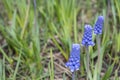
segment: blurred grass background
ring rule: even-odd
[[[102,65],[103,64],[101,75],[102,79],[102,80],[106,80],[108,79],[115,80],[119,80],[120,74],[120,63],[119,65],[120,57],[120,4],[120,0],[83,0],[85,1],[79,0],[36,0],[36,6],[35,8],[34,1],[35,0],[0,0],[0,80],[55,80],[53,79],[60,80],[70,80],[71,76],[71,75],[70,71],[66,68],[65,68],[64,64],[68,59],[71,46],[72,43],[81,43],[82,36],[83,34],[84,24],[88,23],[94,26],[94,24],[96,20],[99,15],[103,15],[105,19],[103,33],[101,37],[101,51],[103,55]],[[84,79],[86,75],[84,62],[84,58],[85,54],[84,48],[82,48],[81,51],[81,67],[79,71],[77,72],[77,76],[78,80],[83,79]],[[94,47],[90,47],[90,54],[91,64],[90,64],[92,72],[92,75],[94,75],[94,70],[97,56],[96,51],[97,53],[97,49],[95,45]],[[95,39],[95,36],[93,35],[94,40],[96,43]]]

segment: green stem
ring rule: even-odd
[[[101,60],[100,55],[100,36],[98,34],[96,37],[97,43],[98,55],[97,65],[98,69],[98,77],[100,77],[101,68],[99,67],[101,66],[100,63],[101,62],[100,58]]]
[[[87,80],[89,79],[89,69],[90,71],[89,66],[89,49],[87,45],[86,47],[86,61],[87,69],[86,67],[87,75]]]
[[[75,72],[73,72],[72,75],[72,80],[75,80]]]

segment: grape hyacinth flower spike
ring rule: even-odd
[[[87,80],[89,79],[89,71],[90,73],[89,64],[89,48],[87,47],[92,46],[96,45],[95,44],[92,40],[92,32],[93,28],[89,25],[85,25],[84,30],[84,32],[82,40],[82,45],[85,46],[86,51],[85,49],[86,53],[86,67],[87,65],[86,69],[87,75]]]
[[[102,34],[102,30],[104,23],[104,17],[102,16],[98,16],[98,18],[94,26],[94,33],[97,35]]]
[[[94,32],[96,35],[96,39],[98,52],[98,58],[97,62],[98,72],[97,71],[98,75],[98,78],[96,79],[100,78],[100,74],[102,65],[102,61],[101,61],[103,57],[103,55],[101,58],[101,54],[100,50],[101,52],[100,48],[101,50],[100,43],[101,45],[100,38],[100,34],[102,34],[102,31],[104,23],[104,17],[102,16],[98,16],[98,18],[94,26]]]
[[[80,45],[78,44],[72,44],[72,48],[70,53],[70,57],[68,61],[65,65],[66,67],[70,67],[69,68],[72,73],[72,80],[75,80],[75,71],[79,70],[80,64]]]
[[[67,68],[68,66],[71,72],[75,72],[75,71],[79,70],[80,64],[80,45],[78,44],[72,44],[72,49],[70,53],[70,57],[68,61],[65,65]]]
[[[85,46],[94,46],[95,45],[93,41],[92,40],[92,30],[93,30],[91,26],[89,25],[85,25],[84,32],[82,40],[82,45]]]

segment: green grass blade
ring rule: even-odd
[[[17,71],[18,71],[20,63],[21,53],[22,52],[20,52],[17,63],[14,73],[13,78],[13,80],[16,80]]]
[[[103,80],[109,80],[111,74],[113,70],[114,64],[114,62],[107,70],[105,74],[102,79]]]

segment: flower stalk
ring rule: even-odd
[[[92,40],[92,33],[93,27],[92,29],[91,25],[85,25],[84,32],[82,40],[82,45],[85,46],[86,56],[86,66],[87,80],[89,79],[89,76],[90,71],[89,66],[90,68],[89,64],[90,61],[89,56],[89,46],[94,46],[95,44]]]
[[[86,69],[87,73],[87,80],[89,79],[89,70],[90,72],[89,65],[89,50],[88,46],[84,47],[87,49],[85,49],[86,53],[86,65],[87,65]]]
[[[75,80],[75,72],[72,72],[72,80]]]
[[[100,36],[102,33],[102,31],[104,23],[104,17],[102,16],[98,16],[98,18],[94,26],[94,32],[96,35],[97,46],[98,54],[97,67],[98,67],[97,72],[98,79],[100,79],[100,76],[102,64],[101,59],[102,61],[101,52],[100,53],[101,48],[100,44],[101,44],[100,40]]]

